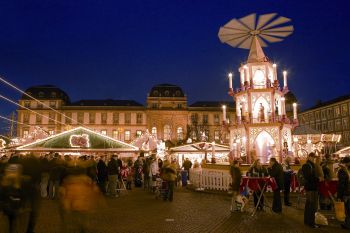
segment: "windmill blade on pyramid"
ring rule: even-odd
[[[273,13],[261,15],[259,17],[254,13],[239,19],[231,19],[228,23],[221,27],[218,34],[219,38],[222,43],[226,43],[231,46],[246,49],[250,49],[253,39],[256,38],[259,42],[262,47],[267,47],[269,43],[273,43],[282,41],[286,37],[293,33],[294,29],[292,25],[285,25],[291,21],[291,19],[282,16],[278,16],[277,13]]]

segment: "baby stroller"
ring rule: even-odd
[[[157,177],[156,179],[155,196],[156,199],[162,198],[164,199],[168,192],[168,183],[160,178],[161,177]]]

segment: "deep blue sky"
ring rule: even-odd
[[[233,18],[239,18],[254,12],[261,14],[276,12],[280,15],[291,18],[295,29],[294,33],[281,42],[273,44],[264,49],[266,55],[277,62],[280,69],[285,68],[289,71],[289,87],[296,95],[302,108],[310,107],[319,99],[326,100],[349,93],[350,63],[350,20],[348,15],[350,4],[348,0],[236,0],[205,0],[111,1],[74,0],[46,1],[11,0],[0,2],[0,74],[13,83],[23,89],[36,85],[53,84],[65,90],[73,101],[83,99],[133,99],[144,104],[148,92],[153,85],[161,83],[172,83],[181,86],[187,94],[190,103],[199,100],[228,100],[226,73],[232,69],[236,74],[239,64],[246,59],[249,51],[230,47],[220,42],[217,35],[219,28]],[[19,93],[0,83],[0,93],[18,101]],[[0,100],[0,115],[7,115],[17,107]]]

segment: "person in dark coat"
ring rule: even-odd
[[[107,166],[103,160],[103,159],[101,156],[97,164],[97,177],[98,185],[100,189],[103,194],[106,194],[106,185],[108,178],[108,170]]]
[[[230,173],[232,180],[232,186],[231,184],[232,190],[231,208],[231,212],[236,211],[238,211],[236,204],[236,200],[239,193],[240,184],[241,182],[242,174],[239,168],[239,162],[238,160],[234,160],[232,163],[232,165],[230,167]]]
[[[277,162],[276,158],[271,157],[269,163],[270,161],[269,170],[268,168],[269,175],[275,179],[277,186],[275,190],[273,192],[273,201],[272,210],[276,213],[280,213],[282,212],[282,208],[280,192],[283,188],[284,175],[282,165]]]
[[[349,179],[350,179],[349,175],[350,163],[350,157],[344,157],[342,161],[341,160],[340,168],[338,172],[338,181],[337,194],[337,198],[344,202],[345,208],[345,216],[346,214],[345,222],[341,224],[341,227],[346,229],[350,229],[350,184]]]
[[[267,169],[261,165],[260,160],[261,159],[258,159],[254,161],[251,167],[248,171],[247,174],[248,176],[257,177],[267,177],[268,175]],[[253,195],[254,199],[254,206],[257,206],[257,211],[258,210],[263,210],[264,204],[264,196],[261,196],[261,191],[254,191]],[[260,195],[261,197],[258,207],[257,205]]]
[[[304,188],[306,192],[306,200],[304,212],[304,224],[310,227],[315,228],[319,228],[319,226],[315,224],[315,214],[318,208],[318,186],[319,180],[315,167],[315,161],[316,157],[315,153],[310,153],[308,156],[307,162],[302,166],[302,174],[305,180],[305,183]]]
[[[290,161],[291,163],[291,159],[290,157],[286,157],[283,164],[282,163],[283,168],[284,178],[284,205],[287,206],[291,206],[290,200],[289,197],[291,185],[291,183],[293,171],[291,168]]]
[[[108,163],[108,192],[111,196],[116,197],[118,197],[117,193],[117,189],[118,175],[119,171],[118,164],[116,160],[117,159],[115,155],[114,154]]]

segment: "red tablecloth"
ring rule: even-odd
[[[330,181],[320,181],[319,184],[319,191],[321,195],[325,197],[329,197],[329,192],[334,196],[337,191],[338,180],[332,180]]]
[[[262,189],[266,182],[267,186],[270,186],[272,190],[274,190],[278,187],[277,186],[275,179],[270,177],[242,177],[241,183],[240,186],[240,192],[242,192],[247,186],[250,190],[254,191],[258,191]]]

